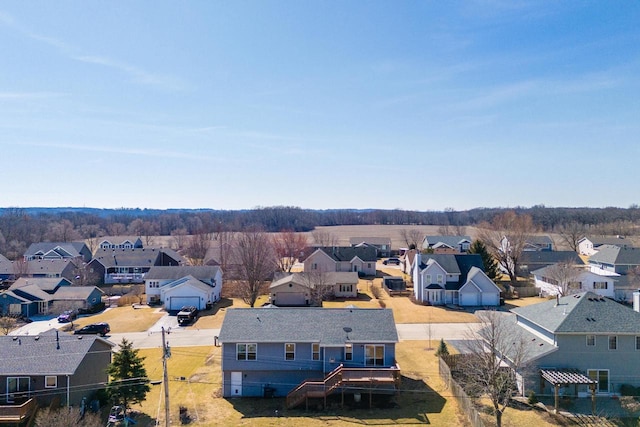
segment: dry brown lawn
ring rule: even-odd
[[[539,303],[548,301],[548,298],[543,298],[536,296],[528,297],[514,299],[505,299],[505,307],[508,309],[519,307],[522,307]]]
[[[164,312],[157,308],[151,308],[143,307],[134,309],[131,305],[130,306],[114,307],[97,314],[79,318],[73,322],[76,329],[92,323],[104,322],[109,323],[111,332],[117,333],[146,331],[164,315]]]
[[[171,357],[168,362],[171,424],[180,426],[179,407],[184,406],[193,419],[190,425],[199,426],[254,426],[261,427],[272,426],[295,427],[299,426],[324,427],[363,425],[423,425],[427,423],[444,426],[464,426],[465,422],[460,413],[458,406],[438,376],[437,361],[426,341],[401,342],[397,346],[397,359],[403,371],[402,391],[395,399],[397,404],[392,407],[367,409],[341,408],[335,405],[326,410],[284,409],[284,398],[265,399],[259,398],[247,398],[225,399],[220,397],[221,386],[220,347],[208,347],[173,348]],[[164,426],[164,406],[162,385],[153,386],[143,405],[137,405],[132,409],[142,412],[135,417],[140,427],[154,426],[156,418]],[[162,379],[162,365],[160,349],[139,350],[139,354],[146,357],[145,364],[148,376],[153,380]],[[280,416],[275,418],[276,409]]]

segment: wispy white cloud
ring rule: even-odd
[[[123,73],[129,77],[132,81],[139,84],[156,86],[174,90],[182,89],[186,86],[184,82],[175,77],[150,72],[140,67],[115,59],[100,55],[90,54],[75,46],[57,38],[35,32],[19,23],[15,18],[4,12],[0,11],[0,24],[12,28],[26,37],[54,48],[63,55],[75,61],[97,65],[113,69]]]

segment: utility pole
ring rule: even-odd
[[[165,331],[164,327],[161,328],[162,334],[163,360],[163,377],[165,400],[165,426],[168,427],[170,426],[169,395],[167,364],[167,360],[170,356],[170,350],[165,340]]]

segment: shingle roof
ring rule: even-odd
[[[522,264],[553,264],[561,262],[570,262],[577,265],[584,265],[584,262],[575,251],[523,251],[520,256],[519,261]]]
[[[423,247],[430,247],[440,242],[448,246],[455,248],[459,245],[461,241],[465,240],[472,241],[471,236],[439,236],[426,236],[424,239]],[[428,245],[424,246],[424,244],[425,243]]]
[[[555,299],[545,302],[511,310],[515,314],[536,324],[553,333],[599,333],[640,334],[640,314],[629,308],[610,299],[601,297],[591,292],[584,292],[559,298],[559,304]]]
[[[35,285],[44,291],[51,291],[55,290],[59,286],[67,286],[72,284],[68,279],[58,277],[58,278],[39,277],[31,278],[25,278],[23,277],[16,280],[10,287],[11,290],[19,288],[30,285]]]
[[[633,246],[633,242],[627,238],[615,236],[609,237],[585,237],[579,240],[587,239],[592,242],[593,246],[596,247],[608,244],[608,245],[625,246]]]
[[[16,289],[12,289],[13,294],[20,297],[30,301],[49,301],[53,299],[52,295],[47,293],[36,285],[27,285]]]
[[[63,299],[68,300],[72,299],[79,300],[85,300],[97,289],[100,293],[105,294],[102,290],[94,286],[65,286],[59,288],[53,295],[55,299]]]
[[[75,264],[72,259],[55,259],[45,260],[36,259],[27,262],[27,272],[29,275],[42,274],[61,274],[69,264],[73,264],[75,267]]]
[[[72,375],[95,343],[99,340],[103,345],[105,351],[109,351],[113,345],[99,337],[90,335],[83,335],[81,340],[78,335],[71,335],[63,333],[58,333],[54,330],[50,330],[39,335],[21,336],[0,336],[0,376],[31,375]],[[56,343],[56,336],[60,338]]]
[[[460,275],[460,279],[459,283],[462,284],[466,281],[467,275],[469,271],[472,267],[477,267],[484,272],[484,268],[481,256],[477,254],[421,254],[422,262],[420,268],[424,268],[430,259],[438,263],[449,274],[455,274]]]
[[[350,237],[349,241],[351,245],[356,245],[361,243],[365,243],[375,245],[386,245],[391,246],[391,239],[383,237]]]
[[[132,266],[136,267],[153,266],[160,255],[164,253],[172,257],[177,261],[182,261],[182,257],[174,251],[167,248],[161,248],[147,247],[149,248],[123,249],[98,249],[93,259],[101,263],[105,268],[120,266]]]
[[[190,275],[200,280],[209,280],[215,277],[220,269],[218,266],[186,266],[153,266],[145,275],[145,280],[176,280],[186,276]]]
[[[81,256],[80,252],[86,244],[83,242],[39,242],[31,244],[24,254],[26,256],[31,256],[39,252],[45,253],[50,251],[58,247],[62,248],[65,251],[72,257],[77,257]]]
[[[393,317],[393,312],[389,309],[370,309],[348,308],[335,309],[321,308],[282,308],[276,309],[247,308],[229,309],[226,314],[219,337],[222,343],[244,342],[319,342],[323,346],[344,345],[345,341],[354,342],[398,342],[398,337]]]
[[[603,245],[599,247],[598,252],[590,257],[589,261],[591,262],[615,265],[640,265],[640,248],[622,247],[611,245]]]
[[[336,261],[352,261],[356,256],[363,261],[368,261],[375,262],[377,259],[377,252],[375,247],[370,247],[366,246],[362,247],[345,247],[342,246],[338,247],[319,247],[315,249],[320,249]]]
[[[272,289],[289,283],[293,283],[305,287],[312,287],[311,285],[315,282],[321,282],[321,284],[328,286],[338,284],[358,284],[358,276],[357,272],[331,272],[321,273],[321,276],[317,276],[313,273],[296,272],[282,276],[272,281],[271,285],[268,287]]]
[[[197,279],[192,276],[188,275],[188,276],[183,277],[167,284],[162,288],[164,293],[165,292],[170,289],[172,289],[182,285],[186,285],[194,287],[202,290],[206,292],[210,291],[212,286]]]

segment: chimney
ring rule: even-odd
[[[633,310],[637,312],[640,312],[640,289],[638,290],[633,292]]]

